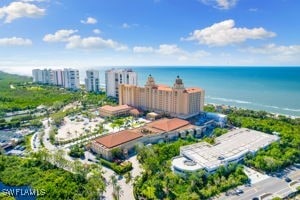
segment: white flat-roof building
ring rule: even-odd
[[[79,70],[75,69],[67,68],[69,69],[65,68],[64,71],[64,84],[63,84],[65,88],[76,90],[79,89],[80,85],[79,78]]]
[[[85,86],[87,91],[92,92],[99,92],[100,90],[100,84],[99,71],[95,70],[87,70],[86,73]]]
[[[63,70],[59,69],[55,70],[52,70],[53,76],[53,84],[58,86],[62,86],[64,82],[64,75]]]
[[[204,142],[202,142],[186,146],[180,147],[180,156],[174,157],[172,161],[172,168],[174,172],[181,174],[188,172],[196,171],[202,169],[209,173],[214,173],[221,165],[225,166],[230,163],[235,163],[243,160],[247,153],[256,153],[259,149],[264,148],[271,144],[273,142],[279,140],[279,136],[264,133],[257,131],[244,128],[240,128],[229,132],[215,139],[215,144],[211,144]]]
[[[130,69],[110,69],[112,70],[107,70],[105,73],[106,91],[106,95],[109,96],[114,97],[118,97],[119,95],[119,84],[122,84],[137,85],[137,76],[136,72],[135,72]]]
[[[33,82],[45,84],[52,84],[53,80],[53,73],[51,69],[34,69],[32,70]]]

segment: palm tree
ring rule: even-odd
[[[117,123],[116,125],[113,121],[110,125],[111,128],[113,128],[113,132],[114,130],[117,126]]]
[[[114,196],[116,200],[119,200],[121,195],[123,194],[123,191],[120,185],[116,185],[114,193]]]
[[[113,187],[113,189],[114,191],[117,184],[117,180],[115,176],[116,175],[111,175],[110,177],[111,183]]]

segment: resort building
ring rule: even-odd
[[[112,153],[113,149],[120,148],[125,155],[128,154],[129,151],[133,149],[143,136],[143,135],[139,133],[133,132],[130,130],[126,130],[115,133],[114,133],[100,137],[91,142],[91,148],[94,152],[98,154],[103,158],[107,159],[108,160],[112,160],[113,156]]]
[[[133,108],[127,105],[122,105],[116,106],[104,105],[106,106],[102,106],[99,110],[99,115],[102,117],[107,117],[120,116],[129,115],[131,110],[133,109]]]
[[[191,124],[188,121],[177,118],[168,119],[167,117],[162,119],[148,123],[141,127],[133,129],[127,130],[122,131],[104,136],[98,138],[93,141],[91,147],[93,151],[97,153],[104,158],[109,160],[113,159],[111,151],[116,148],[120,148],[125,155],[129,152],[133,150],[136,145],[141,144],[148,144],[164,142],[177,140],[179,138],[186,138],[187,136],[200,137],[202,136],[202,130],[198,127]]]
[[[106,95],[109,96],[118,98],[119,96],[119,84],[122,84],[137,85],[137,76],[136,72],[135,72],[130,69],[112,69],[106,71],[105,74]]]
[[[205,93],[203,89],[194,87],[192,88],[185,88],[182,79],[178,76],[172,88],[164,85],[160,85],[156,84],[154,79],[150,74],[147,81],[144,87],[128,84],[120,84],[119,89],[119,104],[121,105],[126,104],[143,110],[147,110],[165,114],[176,117],[179,117],[185,119],[196,115],[203,111],[204,103],[204,97]]]
[[[100,84],[99,71],[95,70],[87,70],[86,73],[85,86],[87,91],[92,92],[99,92],[100,90]]]
[[[264,148],[271,144],[273,142],[279,140],[279,136],[264,133],[257,131],[244,128],[240,128],[229,132],[215,139],[215,144],[211,144],[204,142],[202,142],[186,146],[180,147],[180,156],[173,158],[172,163],[172,168],[174,172],[184,175],[187,172],[193,172],[199,170],[204,170],[208,173],[212,173],[216,171],[220,166],[226,166],[230,163],[236,163],[244,159],[245,155],[249,153],[254,155],[259,149]]]
[[[79,75],[79,70],[75,69],[67,68],[69,69],[64,69],[64,80],[63,78],[64,82],[64,87],[69,89],[76,90],[80,88]]]

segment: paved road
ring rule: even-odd
[[[120,199],[134,200],[133,190],[133,186],[132,184],[135,177],[141,174],[142,170],[140,166],[138,160],[137,162],[136,156],[134,156],[128,159],[131,163],[132,162],[133,169],[131,172],[132,177],[132,181],[129,183],[124,182],[126,181],[124,177],[120,176],[116,176],[118,180],[119,177],[118,183],[120,186],[122,191]],[[104,194],[105,200],[113,200],[113,195],[112,197],[113,189],[112,185],[110,182],[110,177],[111,175],[115,175],[114,171],[105,167],[103,167],[104,175],[105,178],[108,182],[107,186],[106,191]]]
[[[295,188],[291,187],[289,183],[285,182],[284,178],[270,177],[249,186],[243,186],[237,187],[240,189],[244,191],[244,193],[240,195],[231,195],[227,196],[224,194],[217,198],[215,199],[223,200],[227,199],[234,200],[247,200],[251,199],[255,197],[259,197],[264,194],[270,193],[271,195],[267,198],[263,198],[266,199],[272,199],[272,195],[275,197],[277,196],[282,198],[287,196],[295,191]],[[299,181],[300,183],[300,169],[294,168],[289,168],[289,169],[286,175],[287,176],[293,180],[291,181]]]
[[[74,143],[58,147],[50,143],[49,136],[50,126],[48,126],[48,120],[44,120],[43,122],[45,134],[44,133],[43,141],[45,148],[49,150],[47,151],[53,152],[59,149],[63,149],[67,152],[67,148],[70,146],[75,144],[75,141]],[[119,177],[118,183],[120,186],[122,191],[121,195],[121,199],[125,199],[132,200],[134,199],[132,181],[130,183],[126,183],[124,178],[121,176],[117,176],[117,180]],[[111,175],[115,175],[115,172],[110,169],[103,166],[102,165],[103,171],[103,175],[107,182],[106,192],[103,195],[105,200],[113,200],[112,194],[113,190],[110,180]],[[132,179],[133,181],[136,176],[140,175],[142,170],[136,158],[136,156],[133,156],[128,159],[131,163],[132,161],[133,170],[131,171]],[[95,156],[89,152],[85,152],[85,159],[77,159],[81,162],[85,164],[91,164],[94,162],[92,162],[87,159],[95,160]],[[70,161],[74,161],[73,157],[72,159],[66,152],[64,156],[64,158]],[[39,142],[38,138],[37,136],[37,141]]]

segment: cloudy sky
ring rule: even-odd
[[[76,67],[81,68],[103,66],[172,66],[176,65],[215,66],[279,66],[300,65],[300,0],[294,0],[108,0],[0,0],[0,70],[22,72],[35,67]]]

